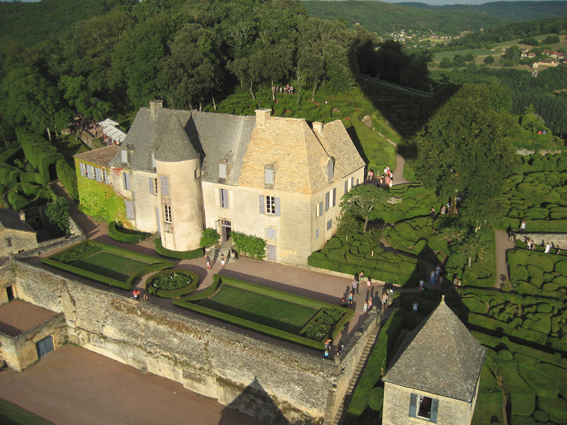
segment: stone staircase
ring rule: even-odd
[[[236,257],[233,254],[233,244],[232,239],[230,239],[223,244],[211,248],[207,253],[211,258],[211,263],[214,264],[217,262],[221,263],[220,262],[221,257],[224,253],[227,265],[229,261],[236,261]]]
[[[359,380],[361,373],[366,365],[367,360],[376,340],[380,327],[378,327],[375,332],[369,335],[361,356],[346,392],[343,402],[339,408],[331,425],[338,425],[342,423],[349,405],[352,399],[354,391]]]

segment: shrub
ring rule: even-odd
[[[218,241],[220,237],[220,236],[216,230],[212,228],[207,228],[203,230],[202,238],[201,236],[200,243],[201,247],[207,247],[215,245]]]
[[[371,409],[375,411],[379,411],[381,410],[383,406],[384,394],[384,388],[382,387],[375,387],[377,388],[373,388],[369,395],[368,404]]]
[[[265,259],[266,255],[266,241],[262,238],[238,232],[232,231],[231,236],[234,242],[234,247],[237,252],[259,260]]]
[[[204,248],[198,248],[194,250],[186,251],[175,251],[164,248],[161,242],[161,238],[155,240],[156,253],[162,256],[168,258],[179,259],[183,260],[188,259],[192,259],[199,258],[204,256]]]
[[[538,403],[538,408],[549,414],[549,419],[553,422],[559,423],[563,423],[567,422],[567,401],[563,399],[559,398],[551,399],[539,398]]]
[[[124,228],[121,223],[117,223],[113,221],[109,223],[108,228],[109,236],[113,239],[117,241],[128,243],[132,243],[136,244],[149,236],[149,234],[129,229]]]
[[[150,294],[166,298],[175,298],[192,293],[197,289],[199,282],[198,276],[192,272],[181,270],[168,270],[156,274],[147,280],[146,285],[146,289]]]

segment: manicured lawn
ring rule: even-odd
[[[299,333],[308,321],[317,313],[317,309],[297,304],[258,293],[237,288],[231,286],[223,285],[220,291],[211,298],[200,304],[201,306],[255,322],[262,323],[273,328],[292,333]]]
[[[53,425],[52,423],[33,414],[7,401],[0,399],[0,423],[3,425]]]
[[[115,254],[102,251],[84,259],[71,263],[71,265],[89,271],[93,272],[115,279],[125,281],[131,276],[139,272],[148,266],[148,263],[139,261]]]

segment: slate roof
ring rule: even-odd
[[[108,167],[109,163],[119,150],[121,148],[117,145],[112,145],[81,153],[74,155],[75,158],[85,161],[94,163],[103,166]]]
[[[155,160],[168,162],[202,158],[201,173],[203,181],[218,182],[219,162],[223,159],[228,165],[228,174],[224,184],[264,188],[264,167],[268,164],[273,165],[276,172],[274,190],[290,191],[309,194],[314,193],[328,185],[326,174],[326,158],[332,156],[336,158],[335,178],[342,178],[365,165],[340,120],[326,125],[323,136],[316,135],[304,119],[270,117],[263,128],[256,126],[256,116],[242,116],[204,112],[157,108],[153,118],[149,107],[140,109],[120,149],[130,149],[129,165],[122,164],[120,151],[116,153],[110,164],[117,167],[150,172],[154,172],[151,155],[155,153]]]
[[[19,211],[8,209],[0,209],[0,232],[7,229],[17,230],[32,233],[36,233],[30,224],[20,219]]]
[[[480,345],[465,326],[446,304],[443,300],[437,308],[414,330],[407,335],[393,360],[389,369],[382,379],[385,382],[467,402],[471,402],[482,367],[486,353],[486,349]]]

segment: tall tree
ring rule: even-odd
[[[350,219],[349,216],[354,217],[363,221],[363,226],[362,230],[365,234],[368,228],[368,223],[379,211],[379,207],[385,203],[387,199],[387,191],[370,184],[363,184],[353,188],[342,197],[340,205],[341,215],[345,220]]]

